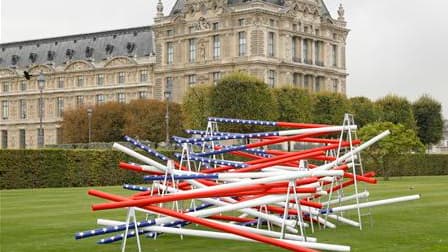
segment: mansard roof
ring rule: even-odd
[[[26,68],[31,65],[52,63],[57,66],[62,64],[69,60],[80,60],[101,61],[107,58],[119,56],[135,56],[140,57],[149,55],[154,52],[154,40],[152,30],[150,26],[139,27],[107,31],[86,34],[72,35],[60,37],[41,39],[0,44],[0,68],[16,67],[21,68]]]

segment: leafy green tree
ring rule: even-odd
[[[267,84],[252,76],[242,73],[234,73],[226,76],[218,82],[217,86],[213,90],[211,96],[212,116],[247,119],[262,120],[276,120],[278,117],[277,106],[273,95]],[[236,125],[232,125],[224,125],[219,128],[226,130],[236,131],[238,130],[248,132],[261,130],[260,127]]]
[[[314,100],[312,95],[307,90],[295,88],[277,88],[272,90],[273,91],[277,101],[278,107],[279,118],[277,119],[280,121],[295,122],[311,122],[313,117],[312,112],[313,104]]]
[[[361,140],[366,141],[386,130],[390,130],[391,134],[368,148],[365,152],[368,161],[372,161],[377,167],[384,177],[386,181],[394,169],[400,169],[398,159],[399,161],[398,155],[409,153],[420,153],[424,151],[424,147],[418,138],[414,130],[407,128],[400,124],[394,124],[390,122],[380,122],[366,125],[358,131],[359,136]]]
[[[350,104],[346,96],[336,93],[316,93],[315,96],[315,100],[314,105],[312,110],[313,114],[313,122],[317,123],[328,124],[342,124],[344,118],[344,114],[349,112],[350,108]]]
[[[166,113],[166,104],[167,103],[155,100],[136,100],[129,102],[125,115],[125,121],[124,134],[144,140],[147,140],[155,142],[160,142],[165,141],[166,131],[165,115]],[[180,104],[175,103],[169,103],[169,134],[170,136],[183,134],[183,117]]]
[[[438,143],[443,137],[443,122],[441,109],[442,109],[441,103],[427,95],[422,95],[412,106],[414,115],[418,129],[417,134],[423,144],[427,145],[434,144]]]
[[[376,104],[366,97],[353,97],[349,99],[350,102],[351,112],[354,116],[355,121],[358,126],[358,127],[362,127],[367,124],[379,121],[381,117],[381,111],[378,106],[377,104]]]
[[[199,85],[194,87],[189,88],[183,100],[182,108],[185,118],[185,127],[193,129],[204,129],[207,124],[207,119],[211,114],[211,94],[214,86],[208,85]]]
[[[406,127],[410,129],[416,130],[416,124],[413,113],[411,104],[405,97],[401,97],[394,95],[388,95],[376,101],[376,103],[382,111],[382,116],[381,121],[386,121],[391,122],[395,124],[402,124]]]

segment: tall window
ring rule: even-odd
[[[213,72],[213,74],[212,72],[213,82],[215,86],[221,78],[221,72]]]
[[[104,74],[97,74],[96,78],[96,82],[98,86],[103,86],[104,84]]]
[[[337,93],[339,88],[338,89],[339,83],[338,79],[332,79],[332,83],[333,87],[332,86],[333,92]]]
[[[120,103],[125,103],[126,101],[126,97],[125,93],[118,93],[117,96],[117,102]]]
[[[61,117],[63,116],[64,108],[64,98],[60,97],[57,97],[56,102],[56,115],[57,117]]]
[[[173,77],[167,77],[166,80],[166,88],[168,89],[172,89],[174,80]]]
[[[293,83],[295,87],[300,87],[301,83],[302,75],[299,73],[294,73],[293,76]]]
[[[148,80],[148,71],[146,70],[141,70],[140,73],[140,82],[147,82]]]
[[[315,41],[315,64],[321,66],[323,66],[322,55],[321,47],[322,43],[319,41]]]
[[[304,89],[310,89],[310,87],[312,83],[313,76],[309,75],[305,75],[304,80]]]
[[[190,63],[194,63],[196,60],[196,39],[189,39],[189,61]]]
[[[22,91],[26,91],[27,89],[27,82],[25,80],[21,80],[23,81],[20,81],[20,90]]]
[[[26,119],[27,117],[27,105],[26,100],[20,99],[19,102],[19,107],[20,119]]]
[[[84,104],[84,96],[77,96],[76,99],[76,106],[78,107],[82,107]]]
[[[337,45],[331,45],[332,49],[331,47],[331,64],[333,67],[337,67],[338,56],[337,53]]]
[[[315,92],[319,92],[321,91],[321,87],[323,83],[323,81],[322,77],[316,77],[315,86],[314,88]]]
[[[37,103],[37,107],[36,105],[37,110],[37,114],[40,118],[41,114],[44,119],[45,115],[45,100],[40,98],[38,98]]]
[[[141,99],[147,99],[148,95],[149,94],[145,91],[139,91],[138,94],[138,98]]]
[[[64,88],[64,77],[59,77],[57,80],[57,87],[60,88]]]
[[[310,55],[309,41],[308,39],[304,39],[303,42],[303,54],[302,54],[304,58],[304,62],[307,64],[312,64],[312,61]]]
[[[84,85],[84,76],[78,76],[77,79],[77,86],[79,87],[83,87]]]
[[[191,87],[192,86],[196,84],[196,75],[194,74],[190,75],[188,75],[188,83]]]
[[[239,56],[245,56],[246,54],[246,33],[243,31],[238,33],[239,43]]]
[[[173,44],[172,42],[168,42],[167,45],[167,64],[173,64],[174,56],[174,49]]]
[[[10,90],[10,83],[8,82],[3,82],[2,85],[2,89],[4,93],[9,92]]]
[[[104,104],[105,100],[105,96],[103,94],[100,94],[96,95],[96,104],[99,105]]]
[[[3,120],[7,120],[9,116],[9,106],[8,101],[2,101],[2,118]]]
[[[214,22],[212,26],[213,30],[215,30],[215,31],[219,29],[219,24],[220,23],[216,22],[215,23]]]
[[[244,26],[245,24],[245,19],[241,18],[243,19],[240,19],[238,20],[239,26]]]
[[[7,130],[3,130],[1,131],[2,141],[2,149],[4,149],[8,148],[8,132]]]
[[[292,48],[292,60],[295,62],[301,62],[300,56],[299,53],[299,48],[298,46],[300,42],[300,39],[301,38],[293,36],[295,37],[292,37],[292,42],[291,40]]]
[[[125,83],[125,73],[123,72],[119,72],[118,75],[118,83],[121,84]]]
[[[26,146],[26,134],[25,129],[20,129],[19,132],[19,147],[20,149],[24,149]]]
[[[218,35],[214,35],[213,38],[213,58],[215,59],[219,59],[221,55],[221,50],[220,36]]]
[[[276,82],[276,74],[275,70],[269,70],[268,73],[268,83],[270,87],[274,87]]]
[[[268,56],[273,57],[275,56],[275,36],[274,32],[269,32],[268,37]]]
[[[40,138],[39,137],[40,134],[39,134],[41,131],[42,141],[42,146],[46,145],[45,144],[45,130],[43,127],[42,129],[38,128],[37,131],[37,136],[38,142]],[[26,143],[25,144],[26,146]]]

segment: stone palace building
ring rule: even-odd
[[[224,74],[236,71],[244,71],[261,79],[273,87],[288,85],[316,91],[346,92],[345,46],[348,33],[342,6],[338,7],[338,18],[332,18],[322,0],[178,0],[167,17],[163,13],[163,3],[159,0],[153,26],[149,26],[60,37],[0,44],[0,62],[1,148],[37,148],[40,123],[40,110],[42,112],[44,144],[62,143],[61,123],[64,110],[82,106],[89,107],[111,101],[126,102],[135,99],[163,99],[164,90],[170,89],[174,101],[180,102],[188,87],[203,83],[216,83]],[[42,72],[45,79],[41,102],[37,78]],[[32,75],[29,81],[24,76],[24,70]]]

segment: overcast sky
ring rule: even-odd
[[[406,97],[413,101],[426,92],[443,104],[444,117],[448,119],[448,17],[447,13],[448,1],[439,0],[324,0],[334,18],[339,3],[343,3],[348,26],[351,31],[347,42],[348,96],[367,96],[373,100],[391,93]],[[1,43],[99,31],[149,25],[153,23],[157,0],[56,0],[41,0],[37,1],[23,0],[0,0],[1,26],[0,39]],[[163,0],[167,13],[176,0]]]

